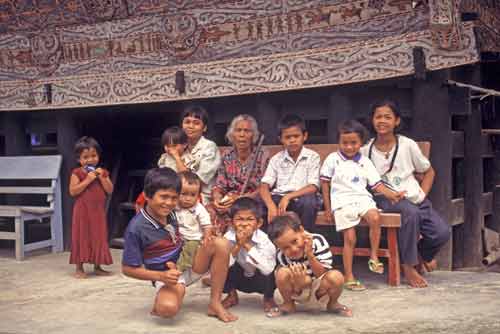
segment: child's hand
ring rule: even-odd
[[[166,147],[166,149],[167,153],[173,157],[173,158],[177,160],[180,159],[181,156],[176,148],[176,146],[169,146],[171,147]]]
[[[312,236],[306,234],[305,237],[304,241],[305,253],[308,258],[310,258],[314,257],[313,247],[313,243]]]
[[[176,285],[179,278],[182,273],[176,269],[168,269],[168,270],[161,272],[160,273],[160,279],[158,279],[168,285]]]
[[[246,229],[239,229],[237,230],[236,231],[236,238],[237,244],[241,246],[242,247],[247,244],[250,240],[252,233],[249,232],[252,232]]]
[[[99,167],[99,169],[98,167],[95,171],[96,174],[97,172],[97,176],[100,177],[100,178],[105,176],[105,174],[104,169],[103,169]]]
[[[94,181],[97,177],[97,173],[94,171],[90,172],[88,172],[86,178],[89,182],[90,183]]]
[[[290,271],[291,269],[292,276],[292,280],[295,290],[301,291],[305,288],[306,288],[309,283],[309,279],[308,281],[309,276],[307,273],[307,269],[306,265],[301,263],[296,263],[298,264],[290,264],[289,267]]]
[[[273,219],[278,215],[278,209],[274,203],[272,205],[268,207],[268,224],[271,224]]]
[[[279,203],[278,210],[279,215],[281,215],[285,214],[285,213],[290,201],[290,198],[286,195],[284,196],[283,196]]]
[[[215,238],[216,237],[215,233],[215,229],[211,228],[210,229],[210,230],[205,232],[201,241],[201,245],[205,247],[209,245]]]
[[[323,216],[326,221],[327,222],[331,224],[332,224],[334,220],[334,216],[332,212],[333,211],[327,210],[325,210]]]
[[[398,203],[398,202],[406,197],[406,191],[402,191],[400,192],[394,192],[390,199],[390,200],[393,204]]]

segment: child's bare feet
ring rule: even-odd
[[[282,304],[278,307],[274,307],[269,310],[265,315],[269,318],[274,318],[294,313],[296,312],[296,306],[294,301],[289,302],[291,303],[284,303]]]
[[[211,303],[208,307],[208,313],[207,311],[208,316],[215,317],[224,322],[231,322],[235,321],[239,318],[224,308],[222,304],[213,304]]]
[[[112,273],[103,269],[99,266],[97,266],[94,268],[94,272],[96,276],[108,276],[112,275]]]
[[[437,261],[438,260],[434,259],[429,262],[423,261],[423,265],[425,269],[427,272],[431,272],[437,269]]]
[[[404,275],[410,286],[416,288],[423,288],[428,286],[427,282],[417,271],[413,266],[404,264],[401,266]]]
[[[87,274],[82,270],[79,270],[77,269],[74,274],[74,277],[78,279],[84,279],[88,278]]]
[[[327,306],[327,312],[341,316],[346,317],[352,317],[353,315],[352,309],[351,309],[345,305],[336,302],[331,304],[330,306],[330,302]]]
[[[225,309],[238,305],[239,301],[238,296],[236,290],[231,290],[226,297],[226,298],[223,299],[222,304]]]
[[[265,296],[263,300],[263,304],[264,312],[266,313],[270,312],[272,309],[277,307],[277,305],[274,300],[273,298],[265,298]]]

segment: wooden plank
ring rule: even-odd
[[[381,226],[384,227],[399,227],[401,226],[401,222],[400,215],[396,213],[385,213],[381,212]],[[324,211],[319,211],[321,212],[318,212],[315,224],[317,225],[326,226],[331,226],[335,225],[335,222],[331,223],[325,220],[324,215]],[[362,226],[370,226],[365,222],[367,221],[362,220],[360,224]]]
[[[371,253],[369,252],[371,252],[370,248],[355,248],[353,252],[354,256],[360,256],[369,257]],[[333,255],[342,255],[343,253],[343,247],[333,246],[332,245],[331,250]],[[387,249],[379,249],[377,253],[377,256],[382,257],[386,257],[386,258],[390,256],[389,250]]]
[[[464,156],[464,131],[452,131],[453,153],[453,158],[463,158]],[[481,156],[484,158],[491,158],[495,157],[495,150],[488,134],[483,133],[481,137]]]
[[[0,173],[0,179],[4,180],[21,179],[25,180],[34,179],[57,179],[60,169],[62,161],[62,155],[49,155],[47,156],[10,156],[0,157],[0,169],[3,173]]]
[[[493,192],[492,203],[492,218],[488,227],[489,228],[497,232],[500,232],[500,185],[497,185],[494,190]]]
[[[0,240],[15,240],[16,238],[16,233],[14,232],[0,232]]]
[[[41,248],[50,247],[54,244],[54,241],[50,240],[45,240],[43,241],[35,242],[27,244],[24,245],[24,251],[29,251]]]
[[[465,170],[464,221],[464,239],[463,243],[464,251],[464,267],[476,267],[481,266],[482,255],[482,228],[484,225],[484,217],[482,201],[483,179],[483,163],[481,155],[482,147],[482,135],[481,130],[482,124],[481,117],[482,119],[479,103],[474,103],[472,114],[468,116],[464,131],[465,155],[464,160]]]
[[[55,189],[51,187],[33,187],[25,186],[27,187],[22,186],[24,187],[0,187],[0,194],[53,194]]]
[[[456,198],[451,201],[452,205],[452,215],[450,221],[450,225],[454,226],[459,225],[464,223],[465,208],[464,207],[464,198]],[[493,213],[494,209],[494,193],[492,192],[482,193],[481,205],[482,209],[484,215],[489,215]]]
[[[413,111],[410,126],[410,134],[414,139],[429,141],[433,144],[430,159],[437,175],[434,182],[429,198],[432,202],[434,207],[439,213],[445,221],[449,221],[450,213],[450,203],[452,196],[452,190],[450,186],[452,183],[452,148],[453,140],[451,124],[451,114],[449,104],[449,99],[448,88],[442,84],[447,80],[450,74],[448,70],[428,72],[426,81],[418,80],[414,80],[412,93]],[[440,268],[450,270],[452,265],[452,245],[449,241],[441,250],[437,257]]]

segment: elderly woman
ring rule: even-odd
[[[218,170],[215,184],[212,189],[212,206],[217,215],[217,221],[216,225],[219,233],[223,233],[226,229],[227,225],[227,212],[236,199],[243,196],[255,198],[258,196],[258,187],[268,162],[270,156],[261,149],[256,153],[256,147],[259,137],[259,132],[256,120],[251,116],[246,114],[242,114],[235,117],[231,122],[226,134],[227,140],[231,143],[232,147],[222,158],[222,162]],[[246,182],[245,190],[243,188]]]

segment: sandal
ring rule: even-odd
[[[358,280],[351,280],[353,281],[348,281],[344,283],[344,288],[348,290],[355,291],[362,291],[366,290],[366,287]]]
[[[277,307],[272,307],[269,311],[265,313],[266,317],[271,318],[275,318],[288,315],[292,313],[292,312],[287,311],[283,310],[276,306]]]
[[[351,309],[345,305],[339,304],[332,309],[327,309],[327,312],[330,313],[344,317],[353,317],[353,314],[352,309]]]
[[[369,270],[375,273],[379,274],[383,274],[384,272],[384,266],[382,262],[373,260],[374,259],[370,259],[368,262],[368,264]]]

